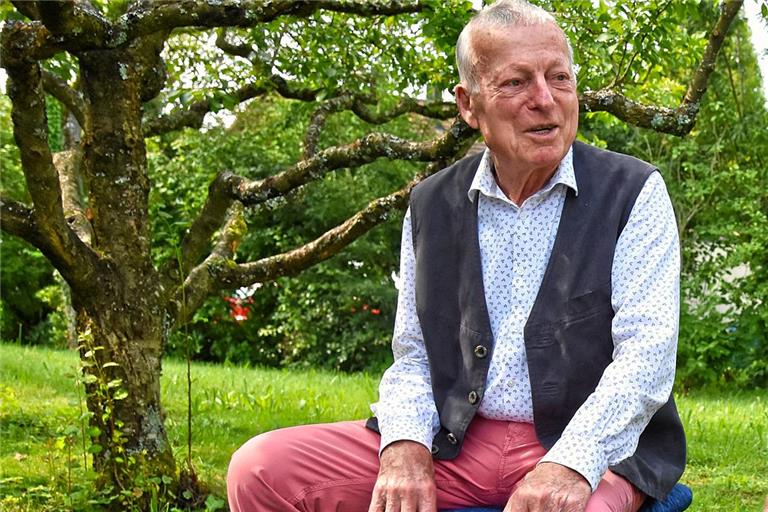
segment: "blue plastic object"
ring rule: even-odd
[[[649,499],[641,508],[639,512],[681,512],[687,509],[692,502],[693,496],[691,489],[683,484],[678,483],[672,489],[664,501],[660,501]],[[489,508],[475,507],[471,508],[450,510],[445,510],[442,512],[501,512],[503,508]]]

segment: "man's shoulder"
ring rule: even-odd
[[[475,154],[464,157],[421,181],[414,189],[412,193],[412,199],[424,195],[430,195],[438,191],[442,194],[451,193],[462,193],[466,195],[472,180],[483,156],[483,151]]]
[[[584,169],[592,171],[607,173],[630,173],[646,177],[651,173],[657,169],[651,164],[633,156],[596,147],[581,141],[575,141],[573,145],[573,161],[574,169],[578,171]]]

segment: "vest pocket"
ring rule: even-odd
[[[560,323],[565,324],[578,321],[610,310],[611,318],[613,314],[611,302],[611,286],[609,282],[596,287],[595,289],[573,297],[567,300],[565,306],[565,314]]]

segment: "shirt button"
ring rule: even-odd
[[[477,392],[473,390],[468,395],[468,401],[473,405],[477,403],[479,398]]]
[[[439,451],[439,450],[438,446],[433,444],[431,447],[431,451],[430,449],[432,455],[436,455]]]
[[[457,444],[458,440],[457,439],[453,433],[448,433],[446,437],[449,443],[454,445]]]
[[[474,348],[474,353],[477,357],[481,359],[486,357],[488,353],[488,349],[484,346],[483,345],[479,345]]]

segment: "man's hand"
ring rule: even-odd
[[[397,441],[387,446],[382,452],[381,456],[379,473],[368,512],[436,512],[436,489],[432,457],[429,451],[419,443],[411,441]]]
[[[591,488],[588,482],[578,473],[562,465],[544,462],[540,464],[528,474],[510,498],[503,512],[583,512],[591,495]]]

